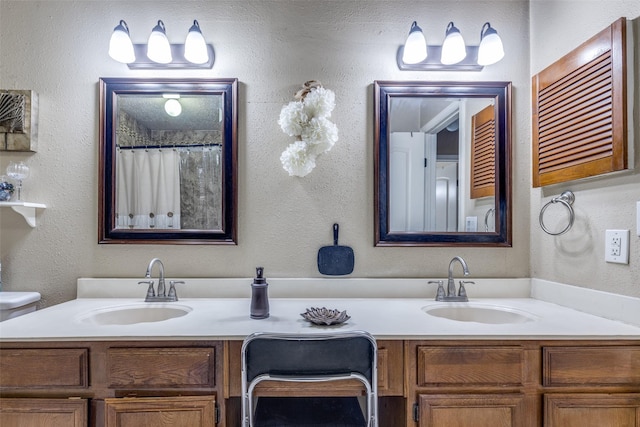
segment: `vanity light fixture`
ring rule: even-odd
[[[127,64],[130,69],[212,69],[214,61],[214,55],[213,46],[205,42],[199,23],[195,19],[189,30],[184,44],[171,44],[168,39],[164,22],[159,20],[149,36],[147,44],[133,44],[130,37],[129,28],[123,19],[114,30],[110,39],[109,54],[114,60]]]
[[[399,70],[432,71],[481,71],[485,66],[498,62],[504,55],[501,41],[495,29],[487,22],[482,26],[480,46],[466,46],[459,29],[451,22],[447,25],[445,37],[442,45],[428,45],[421,30],[415,20],[411,27],[409,35],[404,45],[399,47],[396,58]]]

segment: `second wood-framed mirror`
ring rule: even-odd
[[[100,78],[99,231],[99,243],[190,244],[237,244],[237,79]]]
[[[374,176],[375,246],[511,246],[511,82],[374,81]]]

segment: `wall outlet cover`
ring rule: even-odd
[[[629,264],[629,238],[630,230],[606,230],[605,243],[605,261],[612,263]]]
[[[468,232],[477,232],[477,228],[478,218],[475,216],[467,216],[465,222],[465,231]]]

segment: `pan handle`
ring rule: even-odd
[[[334,245],[337,246],[338,244],[339,227],[338,223],[334,223],[333,226],[333,233]]]

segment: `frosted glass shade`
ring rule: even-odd
[[[122,63],[131,63],[135,61],[135,57],[133,45],[129,33],[128,27],[125,21],[121,20],[119,24],[115,27],[110,39],[109,48],[108,52],[110,57],[115,60]]]
[[[157,24],[153,29],[149,37],[147,45],[147,57],[151,60],[158,63],[165,64],[172,62],[172,57],[170,44],[167,38],[164,24],[160,19]]]
[[[176,99],[168,99],[165,103],[164,107],[166,112],[169,116],[176,117],[180,115],[182,111],[182,108],[180,102]]]
[[[404,46],[402,59],[405,64],[415,64],[424,61],[427,57],[427,47],[425,38],[420,27],[418,26],[415,20],[412,25],[408,36]]]
[[[481,33],[481,41],[478,50],[478,64],[484,66],[493,64],[501,60],[504,56],[504,51],[502,42],[496,30],[492,28],[488,22],[483,25]]]
[[[458,63],[466,57],[466,48],[464,40],[459,30],[450,22],[447,28],[446,33],[441,52],[441,64],[450,65]]]
[[[206,42],[200,29],[198,21],[195,20],[187,35],[184,48],[184,57],[190,62],[196,64],[202,64],[207,62],[209,58]]]

